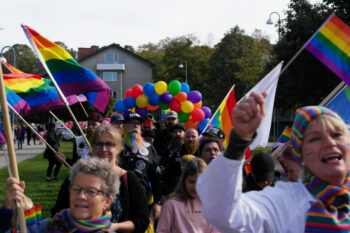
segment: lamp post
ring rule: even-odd
[[[273,23],[272,19],[271,18],[272,15],[275,14],[278,16],[278,40],[280,40],[280,14],[277,12],[271,12],[269,16],[269,18],[266,22],[266,24],[272,25]]]
[[[179,66],[178,66],[181,70],[183,67],[183,62],[185,65],[185,80],[186,84],[188,80],[187,79],[187,61],[185,60],[181,60]]]
[[[2,57],[3,53],[4,50],[8,48],[12,50],[13,54],[13,65],[15,68],[16,56],[15,49],[11,46],[6,46],[2,48],[0,54],[0,59]]]

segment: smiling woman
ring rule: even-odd
[[[244,100],[244,105],[234,109],[232,115],[235,128],[231,130],[230,139],[227,149],[224,154],[213,160],[198,180],[197,189],[203,204],[203,214],[222,232],[232,232],[236,230],[247,232],[350,232],[350,208],[349,204],[350,190],[349,162],[350,158],[350,140],[346,125],[338,115],[325,107],[317,106],[308,106],[297,109],[292,129],[291,144],[295,161],[303,166],[303,173],[298,182],[278,182],[274,187],[270,187],[258,192],[242,193],[241,189],[242,183],[242,168],[245,149],[254,140],[256,130],[259,126],[264,116],[264,103],[267,93],[261,93],[253,92],[250,97]]]

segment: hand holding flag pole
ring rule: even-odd
[[[0,67],[0,98],[1,108],[3,113],[3,117],[4,131],[6,137],[8,150],[9,160],[11,175],[18,180],[20,180],[17,165],[16,154],[15,156],[14,142],[12,137],[10,120],[9,113],[7,106],[7,101],[4,82],[3,78],[3,74],[1,64]],[[23,206],[20,205],[18,208],[18,212],[20,228],[22,233],[27,233],[25,218]]]

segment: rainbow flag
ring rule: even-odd
[[[5,138],[3,130],[1,124],[0,125],[0,144],[6,144],[6,138]]]
[[[289,140],[291,135],[291,128],[287,126],[286,126],[284,130],[278,140],[278,142],[283,143],[288,143]]]
[[[15,93],[7,87],[5,85],[5,89],[7,101],[16,111],[16,112],[21,113],[22,111],[26,114],[28,114],[29,113],[31,109],[27,102],[20,97]]]
[[[39,75],[22,73],[12,73],[10,74],[5,74],[3,75],[5,86],[10,90],[20,97],[29,105],[30,109],[26,114],[32,114],[45,111],[53,110],[66,107],[64,103],[58,94],[57,90],[52,84],[51,80],[40,77]],[[68,103],[71,105],[78,102],[76,95],[72,95],[67,97]],[[11,92],[7,93],[8,98],[8,102],[13,106],[10,100]],[[21,102],[18,103],[21,104]]]
[[[96,74],[82,66],[73,59],[71,55],[62,48],[39,34],[39,33],[27,26],[22,26],[25,33],[35,52],[45,68],[47,72],[52,74],[59,87],[66,96],[85,93],[89,103],[93,105],[97,109],[102,112],[104,112],[108,104],[110,96],[110,89],[105,82],[96,75]]]
[[[12,73],[23,73],[23,72],[11,65],[7,63],[3,60],[1,60],[2,64]]]
[[[331,70],[341,79],[348,85],[350,86],[350,46],[349,48],[350,40],[350,27],[337,17],[336,15],[332,14],[328,19],[305,45],[304,48],[314,55],[318,59]]]
[[[212,127],[216,127],[221,129],[224,131],[225,135],[225,139],[224,144],[226,148],[228,143],[230,133],[232,128],[233,128],[232,115],[232,111],[233,109],[236,105],[236,101],[234,93],[234,89],[232,88],[230,92],[221,104],[218,109],[218,110],[212,118],[212,119],[211,123]],[[245,156],[245,160],[246,160],[252,157],[250,150],[248,146]],[[250,171],[250,164],[249,163],[246,167],[245,165],[245,170],[248,174]]]

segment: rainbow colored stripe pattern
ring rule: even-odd
[[[308,216],[306,221],[305,232],[349,232],[350,230],[349,202],[350,178],[348,173],[346,180],[342,186],[336,186],[330,185],[322,181],[315,176],[314,175],[310,175],[305,179],[304,184],[308,191],[318,198],[318,201],[312,205],[308,212]]]
[[[56,89],[52,84],[51,80],[43,78],[38,75],[22,73],[14,73],[10,74],[3,74],[4,82],[7,88],[8,88],[15,93],[25,101],[29,106],[31,110],[27,114],[32,114],[45,111],[53,110],[65,107],[65,104],[59,96]],[[70,105],[78,102],[76,95],[66,97]]]
[[[305,49],[309,51],[348,85],[350,85],[350,52],[349,48],[350,40],[350,27],[347,25],[334,14],[330,16],[330,17],[318,31],[309,41],[305,46]]]
[[[68,211],[67,216],[71,223],[75,226],[78,231],[85,232],[91,232],[97,230],[101,230],[108,229],[110,225],[110,220],[112,216],[111,213],[111,211],[107,211],[107,213],[101,217],[97,219],[91,220],[83,220],[77,219],[73,216],[69,210]]]
[[[25,211],[25,217],[27,226],[30,226],[35,224],[41,221],[42,219],[42,210],[41,205],[37,205]]]
[[[26,114],[28,114],[29,113],[31,109],[27,102],[25,101],[15,93],[7,87],[5,85],[5,89],[7,101],[16,111],[16,112],[21,113],[22,111]]]
[[[30,42],[34,50],[44,63],[44,67],[47,66],[63,93],[67,96],[75,94],[80,94],[84,93],[88,97],[88,102],[100,111],[104,112],[108,104],[110,95],[110,89],[102,79],[101,79],[94,73],[77,63],[68,52],[53,42],[40,35],[39,33],[27,26],[22,26],[24,31]]]
[[[278,142],[283,143],[288,143],[289,140],[291,135],[291,128],[287,126],[286,126],[284,130],[278,140]]]
[[[293,123],[291,137],[291,142],[294,159],[299,163],[301,163],[302,159],[301,152],[305,131],[310,121],[320,115],[328,115],[339,118],[339,116],[334,112],[329,109],[326,108],[321,106],[306,106],[298,109],[297,108],[295,119]]]
[[[7,63],[3,60],[1,60],[2,64],[12,73],[23,73],[23,72],[11,65]]]
[[[225,147],[227,146],[229,138],[230,133],[233,126],[232,117],[232,111],[233,109],[236,105],[236,101],[234,92],[233,88],[226,98],[219,107],[219,109],[216,114],[212,117],[212,119],[211,123],[212,127],[216,127],[221,129],[224,131],[225,135],[225,139],[224,143]],[[245,158],[246,160],[252,157],[249,147],[248,147],[246,151]],[[250,172],[250,163],[249,165],[245,167],[246,174]]]

